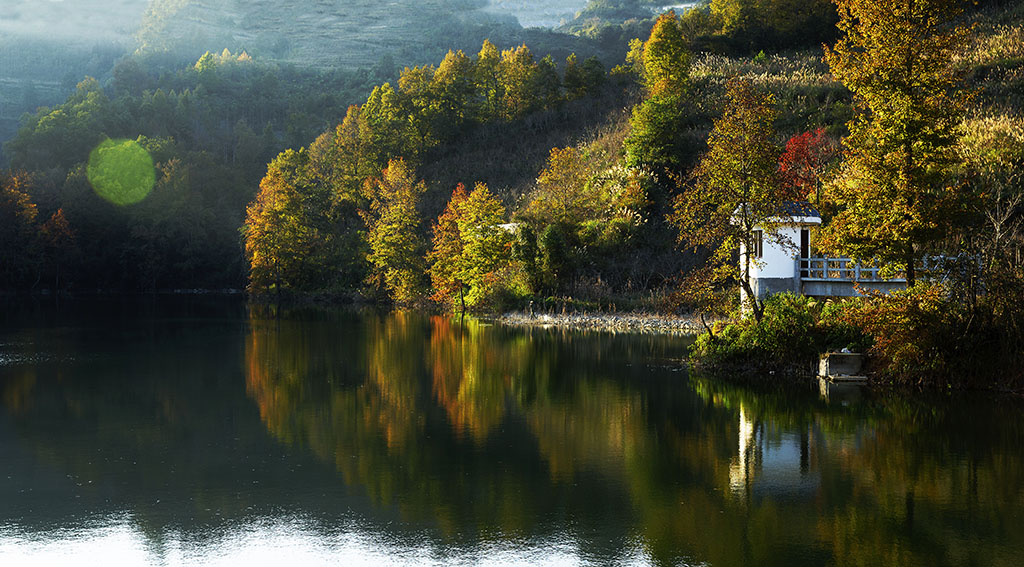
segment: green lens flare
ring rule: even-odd
[[[99,196],[116,205],[123,206],[140,202],[149,194],[155,183],[155,173],[153,160],[147,151],[135,141],[124,139],[119,140],[106,140],[91,152],[87,169],[87,177],[94,190]]]

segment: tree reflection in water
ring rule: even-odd
[[[1018,398],[856,392],[854,397],[809,387],[761,392],[677,371],[683,348],[678,338],[502,328],[467,319],[337,311],[265,312],[258,308],[224,307],[212,300],[189,309],[157,303],[65,311],[59,318],[0,332],[0,502],[0,524],[28,534],[73,533],[97,525],[81,518],[119,518],[137,528],[154,550],[172,549],[177,541],[211,548],[245,522],[295,526],[324,541],[352,529],[393,549],[442,549],[442,558],[486,557],[486,549],[548,549],[583,562],[610,563],[634,554],[658,564],[765,565],[777,564],[1015,565],[1024,554],[1024,415]]]
[[[359,319],[340,336],[310,333],[307,323],[253,321],[247,347],[249,393],[259,404],[267,427],[281,440],[306,447],[335,464],[347,483],[364,487],[379,505],[396,505],[406,517],[434,521],[448,534],[497,531],[507,537],[529,534],[552,520],[596,526],[612,515],[616,541],[640,540],[656,560],[670,562],[685,557],[714,564],[871,563],[900,564],[952,564],[969,555],[989,564],[1013,563],[1024,542],[1020,514],[1024,507],[1020,403],[976,400],[968,404],[893,395],[878,396],[850,406],[818,397],[816,387],[794,392],[756,392],[697,377],[690,379],[644,363],[672,351],[672,339],[505,329],[476,321],[398,313]],[[974,414],[992,406],[1004,419]],[[989,542],[981,552],[975,543],[980,537]]]

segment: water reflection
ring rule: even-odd
[[[402,314],[356,322],[361,348],[332,349],[309,342],[301,357],[288,350],[274,361],[307,360],[331,351],[339,366],[358,367],[364,376],[283,410],[308,422],[303,443],[345,438],[348,443],[313,450],[336,463],[347,483],[364,486],[379,505],[398,505],[405,517],[433,521],[448,534],[495,531],[508,537],[530,533],[550,515],[568,515],[572,524],[591,522],[592,532],[622,543],[639,534],[648,553],[660,563],[689,558],[714,564],[875,561],[895,564],[952,563],[977,537],[993,538],[986,557],[991,563],[1012,559],[1021,546],[1022,535],[985,519],[990,508],[1023,509],[1019,444],[999,445],[999,435],[1021,440],[1020,404],[1004,400],[1011,421],[974,421],[985,433],[985,449],[1004,452],[981,470],[1004,495],[962,493],[963,486],[978,486],[979,447],[970,448],[971,465],[953,457],[953,446],[964,448],[958,421],[994,404],[987,400],[954,404],[947,400],[914,401],[896,396],[857,403],[862,391],[819,394],[814,387],[776,394],[756,393],[695,377],[690,385],[637,360],[665,359],[669,344],[626,345],[607,335],[566,335],[548,331],[517,331],[436,317],[428,321]],[[252,326],[247,357],[296,347],[279,343],[291,335],[278,323]],[[278,389],[274,375],[289,376],[296,373],[279,367],[270,374],[249,375],[250,392],[259,404],[299,398]],[[922,529],[919,511],[923,505],[932,508]],[[284,440],[274,420],[267,420],[268,428]],[[936,533],[957,532],[935,545]]]
[[[443,317],[327,311],[270,312],[214,302],[189,306],[63,306],[61,314],[17,315],[0,333],[0,564],[30,564],[75,557],[113,557],[108,563],[148,564],[268,562],[298,558],[311,564],[507,564],[674,564],[747,565],[856,564],[1015,565],[1024,552],[1024,416],[1021,400],[822,391],[816,383],[799,390],[755,391],[676,371],[684,349],[675,338],[517,330]]]
[[[347,567],[412,564],[421,565],[529,565],[579,565],[588,563],[586,556],[573,541],[519,542],[497,542],[477,548],[442,547],[428,541],[409,545],[389,540],[369,531],[355,530],[327,534],[305,520],[286,518],[251,522],[234,526],[220,537],[197,542],[185,537],[157,547],[127,519],[105,519],[106,525],[90,527],[72,532],[50,532],[27,535],[0,533],[0,556],[7,564],[21,567],[81,564],[83,558],[102,558],[104,565],[137,565],[270,566],[286,564],[309,566],[343,565]],[[622,565],[649,565],[649,561],[638,548],[626,548],[607,560]]]
[[[396,506],[403,518],[435,524],[446,537],[531,538],[561,527],[555,519],[568,517],[578,529],[589,531],[603,549],[625,546],[631,534],[624,519],[632,517],[627,492],[617,485],[622,474],[608,475],[610,469],[621,468],[623,456],[642,428],[641,395],[629,392],[621,382],[576,383],[579,373],[599,364],[601,342],[510,331],[471,320],[460,322],[400,313],[385,317],[342,316],[321,326],[283,319],[252,320],[246,344],[247,390],[255,401],[270,433],[295,447],[305,447],[337,468],[346,484],[360,487],[381,507]],[[620,517],[611,523],[603,521],[616,508]],[[590,364],[580,355],[594,348]]]

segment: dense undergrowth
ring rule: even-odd
[[[777,373],[797,376],[814,376],[821,353],[844,351],[867,354],[866,370],[874,383],[921,387],[1019,390],[1024,387],[1024,348],[1021,331],[1024,320],[1024,305],[1019,298],[1004,301],[988,296],[972,306],[958,300],[947,285],[922,283],[910,289],[852,299],[826,301],[785,293],[768,298],[761,322],[749,316],[718,324],[699,336],[691,348],[691,359],[700,367],[720,376],[754,377]],[[1024,279],[1018,270],[1016,286],[1024,285]]]

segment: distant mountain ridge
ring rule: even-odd
[[[4,0],[0,9],[0,34],[17,37],[33,37],[55,41],[90,44],[98,42],[131,42],[149,2],[148,0]]]
[[[571,21],[577,13],[587,6],[588,0],[490,0],[489,5],[485,10],[489,12],[514,15],[523,27],[555,27],[566,21]]]
[[[225,48],[235,52],[245,50],[257,58],[317,68],[352,68],[369,66],[387,55],[403,61],[435,61],[449,48],[477,48],[484,37],[513,37],[522,29],[512,15],[487,8],[487,0],[394,0],[387,2],[376,0],[151,0],[137,35],[141,52],[168,52],[196,58],[205,51],[219,52]]]

